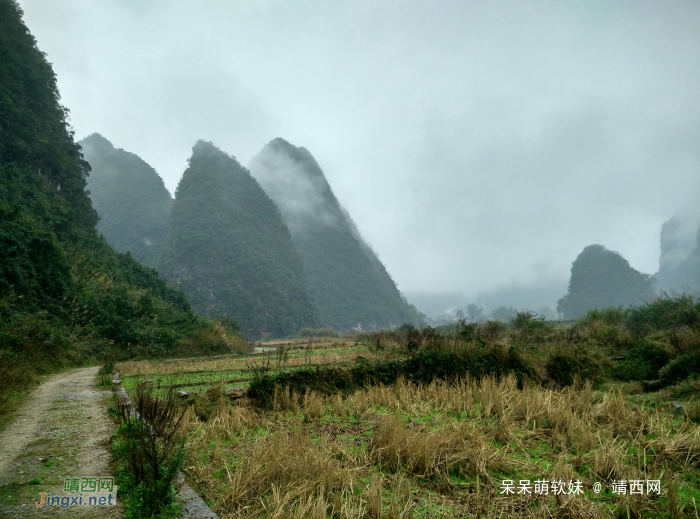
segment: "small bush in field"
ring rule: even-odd
[[[484,337],[488,340],[493,341],[498,340],[498,338],[507,332],[508,327],[506,323],[502,321],[495,320],[489,320],[484,323],[482,327]]]
[[[525,333],[535,333],[539,331],[543,331],[549,329],[551,326],[547,323],[545,318],[529,311],[517,312],[516,317],[510,320],[511,324],[515,329]]]
[[[226,332],[225,324],[220,328],[213,326],[210,329],[202,328],[196,331],[192,334],[180,340],[177,349],[179,355],[187,356],[204,354],[209,355],[225,354],[244,350],[248,348],[244,340],[238,335]]]
[[[9,355],[4,356],[0,354],[0,407],[13,397],[14,393],[29,385],[31,378],[30,372],[23,361],[15,358],[9,358]]]
[[[690,377],[669,389],[669,397],[676,399],[682,399],[697,398],[700,394],[700,375],[691,375]]]
[[[103,363],[98,372],[99,386],[104,387],[110,387],[112,384],[112,376],[114,365],[114,360],[110,359],[105,359]]]
[[[692,375],[700,374],[700,349],[684,352],[674,359],[661,369],[659,373],[660,382],[662,387],[676,384],[685,380]]]
[[[625,359],[621,361],[614,367],[613,372],[615,378],[625,381],[636,380],[648,380],[658,378],[659,370],[666,365],[670,358],[669,352],[655,344],[651,343],[642,343],[635,346],[630,350]]]
[[[192,406],[195,414],[200,420],[205,421],[209,419],[219,406],[224,397],[224,393],[221,386],[213,386],[205,392],[196,395],[192,402]]]
[[[118,427],[113,440],[113,450],[117,467],[116,471],[120,489],[127,497],[126,516],[134,519],[156,517],[165,509],[174,507],[175,491],[172,483],[179,469],[183,466],[185,453],[184,446],[185,436],[181,427],[186,407],[178,405],[175,389],[171,386],[167,388],[145,384],[138,384],[134,400],[134,410],[126,403],[119,404]]]
[[[608,308],[590,310],[581,320],[582,323],[589,324],[592,322],[601,322],[610,325],[623,325],[628,318],[630,314],[629,310],[626,310],[620,307],[612,307]]]
[[[693,402],[688,405],[685,411],[685,415],[686,419],[695,424],[700,424],[700,402]]]
[[[603,374],[603,367],[601,361],[593,357],[585,347],[578,346],[573,348],[560,348],[553,353],[547,361],[546,367],[550,377],[563,386],[572,385],[577,374],[581,379],[596,381],[600,380]]]

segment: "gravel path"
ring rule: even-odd
[[[63,497],[64,477],[112,477],[109,442],[115,426],[106,411],[108,398],[111,393],[98,387],[96,381],[98,366],[73,370],[48,378],[27,398],[12,424],[0,434],[0,517],[40,517],[53,516],[87,518],[122,518],[122,506],[86,506],[64,509],[56,507],[37,507],[34,503],[40,500],[40,491]]]

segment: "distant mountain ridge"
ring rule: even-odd
[[[300,259],[278,209],[246,169],[234,159],[209,142],[199,140],[194,146],[188,167],[179,183],[171,215],[168,241],[160,268],[174,285],[186,293],[190,302],[199,314],[214,317],[228,316],[238,322],[243,333],[250,338],[296,334],[302,327],[319,327],[320,323],[317,311],[307,287],[307,281]]]
[[[252,174],[279,209],[304,265],[314,299],[324,323],[341,330],[378,328],[396,326],[404,322],[417,322],[420,318],[418,312],[405,301],[384,266],[361,236],[357,228],[336,198],[319,165],[307,149],[295,146],[278,137],[266,145],[261,152],[252,159],[249,168]]]
[[[90,163],[92,170],[87,183],[93,206],[101,217],[96,228],[116,250],[123,253],[128,252],[141,263],[150,267],[157,267],[166,239],[173,200],[157,172],[137,155],[114,147],[110,141],[96,133],[80,141],[85,159]]]

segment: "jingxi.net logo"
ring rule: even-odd
[[[117,487],[114,483],[114,478],[100,477],[69,477],[64,479],[64,495],[57,495],[41,491],[39,500],[35,502],[35,507],[59,507],[64,509],[79,506],[116,506]]]

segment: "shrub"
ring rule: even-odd
[[[659,371],[660,386],[664,387],[682,382],[693,374],[700,374],[700,349],[697,349],[683,353],[670,362]]]
[[[700,403],[696,402],[692,402],[688,404],[688,405],[685,411],[685,418],[689,421],[693,423],[700,424]]]
[[[692,398],[696,398],[700,396],[700,375],[695,375],[691,374],[687,379],[677,384],[668,390],[669,397],[674,399],[687,400]]]
[[[224,392],[221,385],[210,387],[206,392],[196,394],[189,402],[197,418],[203,421],[208,421],[209,419],[219,407],[224,399]]]
[[[397,329],[398,332],[400,332],[404,333],[415,328],[415,326],[411,323],[409,323],[403,322]]]
[[[234,333],[230,333],[224,322],[219,325],[206,323],[209,325],[198,329],[178,342],[177,349],[177,353],[182,356],[205,355],[218,355],[246,351],[250,348],[241,336]]]
[[[700,325],[700,302],[688,294],[676,297],[661,297],[651,302],[632,309],[626,323],[628,328],[639,335],[647,334],[657,330],[665,330],[671,328],[679,328],[685,326],[693,328]]]
[[[545,317],[541,316],[529,311],[522,312],[517,312],[516,316],[510,322],[515,329],[526,335],[534,334],[544,332],[551,329],[551,324],[547,323]]]
[[[0,408],[19,391],[28,386],[31,380],[31,371],[23,359],[18,359],[16,355],[8,354],[4,355],[0,354]]]
[[[507,322],[515,318],[518,312],[513,308],[502,305],[495,309],[491,312],[491,316],[493,320]]]
[[[483,333],[486,339],[490,341],[496,341],[502,335],[507,331],[508,327],[506,323],[502,321],[496,320],[489,320],[484,323],[482,327]]]
[[[659,374],[659,370],[670,360],[670,354],[664,349],[652,343],[641,343],[632,348],[625,359],[617,363],[613,369],[613,373],[616,378],[626,381],[633,380],[643,380],[656,379]]]
[[[547,360],[546,367],[550,377],[560,384],[565,386],[572,385],[577,374],[582,379],[587,380],[598,381],[602,377],[603,367],[601,360],[594,358],[590,351],[586,347],[577,345],[577,346],[565,349],[561,348],[557,349]]]
[[[172,385],[166,388],[145,384],[138,384],[134,401],[135,413],[126,402],[119,403],[118,427],[113,439],[113,448],[117,469],[117,480],[120,486],[120,491],[126,495],[126,514],[130,519],[156,517],[164,510],[175,506],[175,491],[172,483],[178,471],[183,465],[185,453],[184,448],[185,435],[180,430],[186,407],[178,406],[176,392]]]
[[[669,336],[669,340],[675,354],[680,354],[690,350],[700,349],[700,327],[694,329],[684,326],[683,327],[671,330]]]
[[[112,383],[112,374],[114,366],[114,360],[110,359],[104,359],[103,363],[98,372],[99,386],[104,387],[111,387]]]
[[[401,378],[415,382],[429,383],[436,379],[449,380],[456,380],[468,374],[475,377],[482,377],[490,374],[503,375],[514,373],[521,384],[525,377],[535,378],[536,374],[533,368],[526,364],[515,347],[506,348],[500,345],[488,348],[475,348],[454,352],[431,350],[417,350],[400,359],[374,362],[360,358],[355,366],[348,368],[339,368],[335,367],[298,370],[292,372],[272,373],[261,370],[254,371],[249,388],[249,395],[258,399],[262,405],[269,405],[273,400],[276,387],[286,388],[299,394],[303,394],[308,390],[323,394],[342,392],[348,393],[363,387],[379,384],[391,385]]]
[[[592,322],[601,322],[610,325],[623,325],[630,315],[630,311],[622,308],[623,307],[610,307],[608,308],[590,310],[581,320],[582,323],[588,324]]]

